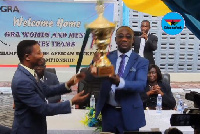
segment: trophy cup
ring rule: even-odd
[[[107,58],[105,50],[110,43],[111,41],[111,37],[113,32],[115,28],[115,24],[111,22],[110,22],[106,19],[103,16],[104,9],[103,0],[98,0],[97,3],[96,9],[98,13],[98,18],[89,24],[85,27],[90,29],[93,36],[94,45],[98,46],[97,47],[97,52],[101,54],[100,59],[100,60],[93,63],[93,66],[96,67],[97,67],[97,77],[104,77],[115,74],[114,67],[111,63],[109,59]]]

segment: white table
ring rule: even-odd
[[[81,122],[83,119],[87,110],[85,110],[73,109],[71,114],[67,114],[52,116],[47,117],[47,124],[48,134],[94,134],[94,132],[95,128],[84,126]],[[156,113],[156,111],[154,110],[145,110],[146,124],[147,125],[143,127],[139,130],[142,131],[151,131],[155,129],[158,129],[163,132],[170,127],[171,127],[170,123],[170,119],[171,115],[172,114],[176,113],[176,111],[170,110],[163,110],[161,114]],[[183,131],[184,134],[193,134],[194,132],[193,128],[189,126],[181,127],[183,126],[179,127],[176,127],[180,130]]]
[[[176,114],[176,111],[174,110],[162,110],[162,113],[157,113],[156,110],[145,110],[146,126],[145,126],[141,128],[140,127],[140,131],[147,131],[158,130],[164,133],[164,131],[170,127],[175,127],[170,125],[170,122],[171,114]],[[176,126],[176,127],[177,128],[183,132],[183,134],[194,134],[194,129],[192,127],[188,126]]]
[[[92,127],[88,127],[84,125],[81,122],[84,118],[88,110],[72,109],[72,113],[70,114],[65,114],[52,116],[48,116],[47,119],[47,126],[48,134],[92,134],[96,128]]]

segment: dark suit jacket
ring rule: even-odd
[[[44,83],[49,86],[52,87],[59,84],[59,82],[56,74],[46,71],[44,71]],[[47,99],[49,103],[55,103],[60,101],[61,99],[61,95],[55,95],[57,96],[48,97]]]
[[[135,130],[141,127],[145,126],[146,122],[144,113],[142,100],[141,100],[139,92],[143,92],[146,86],[148,68],[148,64],[149,64],[148,60],[144,59],[134,52],[133,51],[126,66],[124,72],[123,77],[125,81],[125,87],[122,89],[118,89],[118,91],[116,89],[116,95],[117,93],[118,92],[118,99],[120,104],[122,108],[121,112],[122,112],[123,119],[123,123],[127,130]],[[97,102],[96,111],[96,118],[100,112],[103,108],[106,103],[106,102],[109,97],[109,93],[111,89],[111,82],[108,80],[104,80],[101,87],[99,101]],[[118,57],[117,55],[117,51],[112,51],[108,56],[108,57],[112,64],[116,67],[116,62]],[[113,114],[108,112],[109,116],[113,116],[111,115]],[[106,119],[102,121],[110,121]]]
[[[49,88],[47,85],[42,82],[37,82],[33,75],[23,67],[19,65],[13,77],[12,83],[11,87],[15,105],[14,122],[13,120],[12,134],[47,134],[46,116],[49,116],[58,114],[62,114],[71,113],[71,109],[70,102],[68,101],[57,103],[47,104],[45,97],[50,96],[57,94],[62,94],[71,91],[66,89],[64,84],[59,85],[53,88]]]
[[[10,128],[0,125],[0,134],[10,134],[11,132],[11,128]]]
[[[157,43],[158,39],[157,36],[153,35],[154,34],[149,34],[148,36],[148,40],[146,41],[144,49],[144,53],[143,53],[145,58],[149,60],[149,64],[155,64],[155,62],[153,56],[153,50],[154,52],[157,48]],[[135,36],[134,47],[134,51],[137,53],[139,53],[140,44],[141,40],[141,38],[137,36]]]
[[[170,85],[164,82],[160,81],[159,80],[158,84],[161,88],[161,91],[165,94],[162,97],[162,105],[163,109],[174,109],[176,104],[176,101],[172,94]],[[145,90],[145,92],[141,93],[141,97],[143,101],[144,105],[144,107],[149,106],[147,107],[155,108],[157,104],[157,94],[155,95],[147,96],[146,91],[147,93],[150,89],[148,85],[149,85],[148,82]]]

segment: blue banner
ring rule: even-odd
[[[85,24],[88,24],[95,20],[98,16],[98,15],[95,9],[96,3],[77,3],[55,2],[45,2],[11,1],[1,1],[0,4],[0,44],[0,65],[16,65],[20,62],[17,57],[16,50],[17,44],[22,40],[36,40],[38,41],[46,59],[48,65],[76,65],[76,64],[85,33]],[[90,49],[91,37],[88,42],[83,61],[81,65],[86,65],[90,64],[91,59],[96,48]],[[105,3],[104,17],[110,21],[113,22],[114,3]]]

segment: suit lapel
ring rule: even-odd
[[[151,34],[148,34],[148,38],[151,38]]]
[[[45,100],[44,91],[43,93],[42,87],[40,83],[41,81],[37,82],[36,83],[36,84],[38,88],[35,89],[38,91],[38,92],[41,98]]]
[[[145,54],[145,52],[144,52],[147,48],[148,50],[148,45],[146,45],[146,42],[151,38],[151,34],[148,34],[148,39],[145,43],[143,54],[144,56]]]
[[[38,91],[38,92],[41,98],[45,99],[44,93],[40,82],[42,82],[40,80],[38,81],[35,79],[36,78],[31,75],[30,78],[31,79],[33,80],[38,88],[35,89]]]
[[[38,88],[35,89],[37,90],[39,94],[42,99],[45,99],[45,96],[44,96],[42,88],[40,82],[37,82],[34,76],[27,70],[23,67],[19,65],[18,68],[20,70],[25,74],[26,74],[28,78],[30,78],[33,82],[34,80],[34,82]]]
[[[138,44],[138,54],[139,52],[141,40],[141,37],[139,37],[139,40],[137,44]],[[151,34],[148,34],[148,39],[150,39],[151,38]],[[146,46],[146,42],[145,41],[145,45],[144,50]]]
[[[132,66],[133,68],[133,64],[134,65],[137,58],[137,53],[136,55],[133,51],[130,56],[126,66],[122,77],[125,79],[129,72],[130,72]]]
[[[139,52],[141,40],[141,37],[139,37],[138,49],[138,53]]]
[[[48,74],[45,70],[44,72],[44,77],[43,75],[44,80],[43,78],[44,83],[48,84],[47,79],[48,77],[49,79]]]
[[[114,69],[116,69],[116,65],[117,59],[118,58],[117,51],[114,51],[113,54],[109,55],[109,59],[111,62],[111,63],[114,67]]]
[[[130,71],[132,66],[134,65],[136,60],[138,56],[137,54],[132,51],[131,55],[130,56],[124,71],[124,73],[122,77],[125,78],[126,78],[126,77]],[[114,51],[113,53],[109,55],[109,58],[111,62],[114,66],[115,70],[116,68],[116,62],[118,57],[117,52],[118,51]]]
[[[139,53],[139,51],[141,39],[140,37],[136,36],[134,39],[134,51],[137,53]]]
[[[102,80],[101,91],[100,89],[99,100],[97,102],[96,110],[95,117],[97,118],[104,105],[105,104],[108,97],[109,93],[111,89],[111,85],[112,85],[110,81],[106,79],[108,79],[109,78],[105,78],[103,82]]]
[[[45,100],[44,91],[43,93],[42,87],[40,82],[41,82],[39,79],[38,83],[35,78],[30,76],[30,77],[35,83],[38,88],[35,89],[38,91],[38,92],[41,98]]]
[[[29,75],[29,78],[34,81],[38,88],[37,87],[37,91],[39,88],[39,91],[43,93],[42,86],[41,88],[40,79],[38,82],[35,77],[31,75]]]

